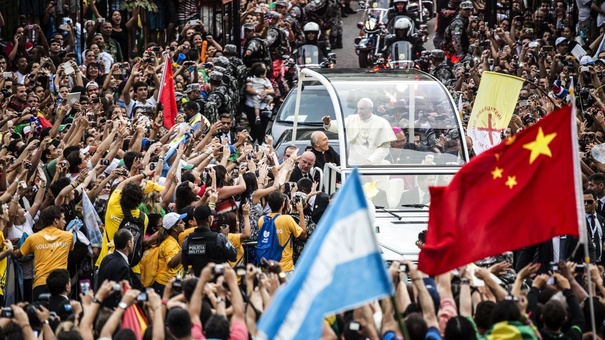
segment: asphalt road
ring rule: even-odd
[[[359,36],[359,30],[356,26],[358,22],[362,21],[364,16],[364,12],[360,10],[356,1],[352,1],[351,6],[353,9],[358,10],[357,14],[350,14],[347,18],[343,18],[343,49],[338,49],[334,50],[337,56],[337,61],[336,68],[359,68],[358,57],[355,51],[354,39]],[[425,49],[430,50],[434,49],[432,41],[434,33],[435,19],[433,18],[428,22],[429,36],[429,40],[424,45]]]

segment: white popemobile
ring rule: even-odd
[[[382,249],[385,260],[406,259],[416,262],[419,251],[416,242],[421,231],[426,229],[428,220],[429,186],[446,185],[463,164],[468,163],[468,154],[462,126],[454,101],[443,84],[428,74],[415,70],[380,70],[376,72],[344,69],[322,70],[303,69],[300,74],[298,86],[290,91],[290,101],[294,100],[294,113],[287,132],[288,140],[281,138],[278,150],[290,144],[299,146],[308,145],[308,139],[302,141],[297,139],[297,130],[311,117],[324,117],[323,124],[312,124],[315,130],[327,130],[337,134],[337,140],[332,139],[329,144],[340,153],[340,166],[329,163],[322,169],[314,169],[321,173],[321,186],[326,193],[332,194],[352,171],[354,167],[358,167],[364,184],[364,193],[374,206],[373,221],[378,241]],[[313,97],[329,98],[330,105],[322,107],[323,112],[305,112],[305,92],[313,93]]]

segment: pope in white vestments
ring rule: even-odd
[[[373,114],[373,102],[368,98],[361,98],[357,104],[357,114],[349,116],[345,118],[345,124],[349,155],[349,165],[377,165],[385,163],[385,157],[389,154],[390,142],[396,140],[396,137],[392,130],[391,126],[386,119]],[[338,121],[331,121],[329,116],[323,117],[324,128],[328,131],[338,133]]]

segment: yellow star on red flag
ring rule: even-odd
[[[539,155],[545,155],[552,158],[552,153],[549,147],[549,145],[555,137],[556,137],[557,133],[552,133],[545,136],[541,126],[540,127],[535,140],[532,142],[523,145],[523,148],[531,151],[529,163],[532,164],[536,160]]]

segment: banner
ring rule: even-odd
[[[477,155],[501,142],[500,132],[507,128],[510,121],[516,105],[519,93],[524,81],[522,78],[499,73],[484,71],[474,103],[472,112],[468,123],[467,134],[473,141],[473,149]]]

